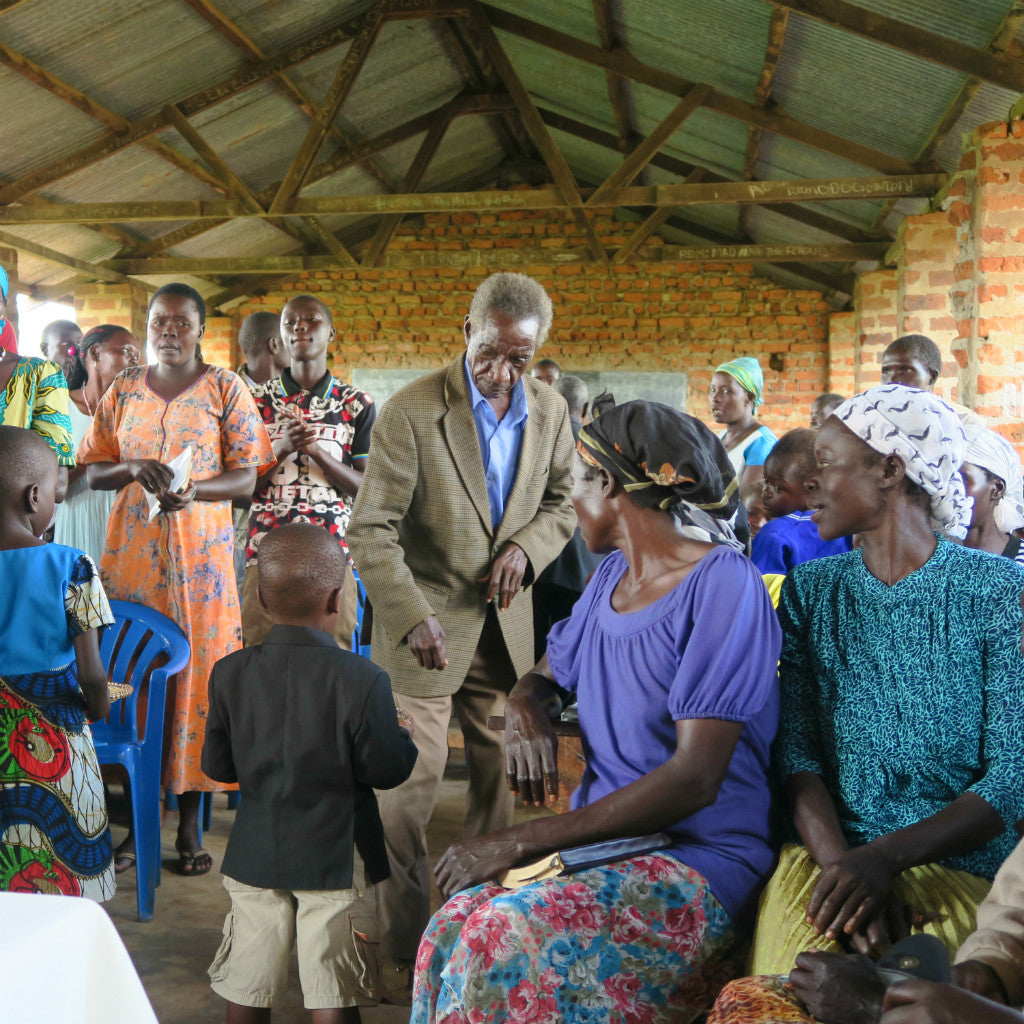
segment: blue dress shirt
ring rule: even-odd
[[[492,407],[476,386],[469,371],[468,363],[464,363],[464,371],[478,435],[485,473],[487,490],[492,519],[492,527],[496,528],[502,520],[505,504],[511,492],[517,471],[524,427],[528,414],[524,383],[519,379],[512,390],[509,409],[499,423]]]

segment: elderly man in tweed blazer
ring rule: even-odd
[[[566,403],[550,386],[523,376],[550,327],[553,309],[543,286],[524,275],[503,273],[487,278],[477,289],[463,327],[468,350],[453,363],[406,386],[381,407],[372,434],[369,459],[347,532],[351,550],[374,610],[372,656],[390,674],[399,710],[412,718],[420,758],[409,781],[379,799],[393,875],[379,890],[384,933],[382,946],[401,978],[429,918],[430,879],[425,830],[434,808],[447,758],[447,728],[453,705],[465,736],[470,779],[465,835],[474,836],[510,825],[513,803],[504,778],[503,735],[487,729],[487,717],[503,713],[505,698],[517,678],[534,666],[531,597],[522,591],[564,547],[575,526],[569,478],[574,448]]]

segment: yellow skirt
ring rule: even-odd
[[[805,919],[807,906],[821,870],[802,846],[788,844],[782,848],[778,866],[761,897],[751,954],[750,973],[757,975],[789,975],[798,953],[807,950],[843,951],[838,943],[815,933]],[[916,910],[938,915],[921,930],[936,936],[945,944],[952,957],[964,940],[975,928],[976,909],[991,887],[991,882],[972,874],[934,864],[911,867],[900,875],[893,886],[894,895]]]

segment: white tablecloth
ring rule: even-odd
[[[106,912],[92,900],[64,896],[0,893],[0,1019],[16,1024],[157,1024],[157,1020],[127,951]]]

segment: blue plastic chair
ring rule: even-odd
[[[110,600],[116,622],[104,630],[99,649],[110,681],[130,684],[135,688],[130,695],[113,703],[108,719],[91,726],[99,764],[120,764],[127,770],[132,806],[132,828],[135,835],[138,920],[149,920],[153,915],[155,891],[161,880],[160,837],[161,830],[160,783],[164,712],[168,679],[186,666],[191,654],[188,640],[177,624],[151,608],[131,602]],[[148,692],[144,732],[140,737],[137,713],[138,699],[148,675]]]
[[[369,659],[371,654],[371,644],[361,644],[361,638],[364,614],[367,603],[367,594],[357,571],[353,565],[352,569],[357,587],[358,602],[357,607],[357,622],[353,633],[351,651]]]

